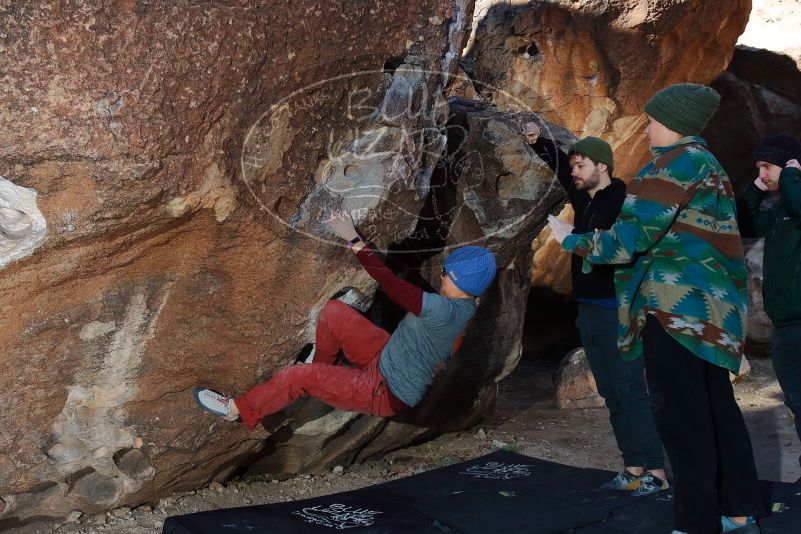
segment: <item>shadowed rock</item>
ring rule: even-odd
[[[196,409],[189,391],[198,383],[239,394],[295,359],[300,349],[312,341],[316,314],[326,300],[350,287],[349,301],[368,307],[376,285],[319,221],[333,209],[348,208],[380,247],[407,237],[414,227],[445,140],[442,131],[448,116],[444,90],[464,42],[473,4],[462,0],[367,3],[337,2],[166,2],[101,4],[53,1],[7,5],[0,13],[4,82],[0,87],[3,123],[0,164],[0,205],[31,214],[33,230],[10,255],[0,235],[0,345],[0,385],[8,396],[0,420],[0,528],[36,516],[65,516],[72,510],[91,512],[149,501],[224,478],[264,448],[264,433],[247,433],[240,425],[222,424]],[[338,427],[321,425],[316,431],[336,434]]]
[[[547,215],[564,201],[564,193],[547,166],[524,141],[519,132],[524,121],[536,120],[561,144],[571,144],[575,139],[563,128],[544,122],[532,113],[501,112],[481,102],[451,98],[448,124],[448,147],[431,176],[431,192],[422,208],[413,234],[389,248],[388,261],[410,280],[436,291],[443,258],[453,248],[474,242],[489,247],[496,255],[499,269],[496,281],[480,300],[479,310],[459,352],[438,375],[422,402],[409,412],[388,420],[370,417],[346,415],[315,401],[297,404],[289,409],[290,423],[285,425],[286,415],[278,414],[268,419],[265,426],[274,432],[264,443],[270,454],[251,467],[253,472],[327,471],[336,465],[378,457],[398,448],[399,444],[426,440],[448,431],[463,430],[479,423],[493,409],[498,382],[516,367],[522,352],[522,331],[530,280],[531,240],[544,225]],[[394,305],[375,302],[369,316],[390,330],[401,318]]]

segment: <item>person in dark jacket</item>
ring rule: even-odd
[[[642,359],[626,361],[621,358],[617,344],[618,309],[614,283],[614,265],[593,266],[574,253],[571,258],[573,295],[578,304],[577,326],[590,368],[594,376],[599,394],[603,397],[610,414],[610,420],[625,468],[602,488],[632,490],[639,496],[669,488],[664,471],[663,447],[655,426],[649,404]],[[553,141],[542,136],[539,126],[532,121],[523,125],[523,134],[533,150],[555,173],[565,191],[575,213],[573,233],[585,233],[612,227],[626,197],[626,185],[622,180],[612,177],[614,165],[612,150],[608,143],[596,137],[588,137],[575,143],[566,154]]]
[[[773,322],[772,351],[774,369],[785,397],[785,402],[794,415],[796,430],[801,440],[801,164],[801,143],[791,135],[777,134],[765,138],[755,150],[754,157],[759,175],[743,192],[738,202],[738,218],[752,237],[765,237],[763,268],[763,295],[765,311]]]

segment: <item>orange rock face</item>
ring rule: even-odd
[[[463,45],[471,7],[468,2],[439,0],[352,2],[179,2],[98,4],[54,1],[6,4],[0,10],[3,82],[0,86],[0,174],[12,184],[36,193],[36,207],[46,222],[46,235],[0,273],[0,382],[5,398],[0,414],[0,526],[38,515],[62,516],[74,509],[91,512],[150,500],[221,477],[260,448],[264,433],[247,434],[239,425],[221,425],[195,408],[189,391],[200,383],[238,394],[291,361],[312,338],[315,310],[343,288],[353,288],[354,301],[370,302],[375,286],[354,260],[318,223],[332,208],[348,208],[381,247],[413,230],[426,184],[444,141],[438,130],[448,118],[441,71],[450,72]]]
[[[312,338],[317,311],[338,293],[363,310],[372,302],[375,285],[319,221],[333,209],[351,210],[362,230],[380,247],[404,241],[415,231],[447,140],[443,132],[451,114],[443,92],[465,44],[473,3],[466,0],[385,0],[373,2],[119,2],[108,4],[46,0],[35,3],[9,3],[0,9],[2,76],[0,87],[0,175],[34,201],[38,234],[12,257],[0,259],[0,386],[5,394],[0,416],[0,529],[35,516],[97,511],[148,501],[222,477],[267,451],[275,469],[303,469],[377,455],[436,430],[472,424],[492,407],[495,380],[516,365],[531,258],[528,246],[558,201],[558,187],[515,136],[520,116],[467,110],[469,163],[485,165],[482,186],[463,180],[451,193],[464,206],[444,244],[487,238],[499,252],[501,277],[482,305],[471,358],[444,373],[419,411],[393,423],[335,411],[323,418],[278,414],[269,435],[219,421],[196,410],[189,393],[198,383],[238,394],[290,363]],[[583,133],[602,131],[614,135],[618,158],[641,146],[639,110],[650,88],[685,79],[700,80],[725,64],[729,36],[745,18],[748,2],[652,2],[650,7],[613,7],[599,16],[551,5],[540,17],[520,11],[521,24],[478,38],[474,72],[498,72],[499,86],[520,97],[549,119]],[[435,280],[436,258],[425,258],[428,280]],[[295,410],[315,412],[314,403],[298,403]],[[452,387],[467,376],[469,388]],[[0,206],[11,198],[0,188]],[[282,458],[280,448],[297,451]]]
[[[478,93],[504,109],[528,108],[549,121],[564,126],[580,137],[591,135],[602,137],[612,145],[615,153],[615,174],[628,182],[648,158],[648,144],[643,132],[645,124],[643,106],[656,90],[677,82],[710,83],[726,68],[738,37],[745,27],[751,7],[751,0],[688,0],[672,3],[655,0],[607,1],[593,0],[542,2],[479,0],[475,6],[474,34],[467,48],[465,65]],[[554,283],[558,288],[569,287],[569,281],[551,281],[561,276],[566,263],[554,252],[538,252],[533,279],[535,285]],[[559,270],[547,272],[553,264]]]

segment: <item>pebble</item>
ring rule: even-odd
[[[82,515],[83,514],[79,511],[76,510],[69,513],[66,518],[66,523],[78,523]]]
[[[493,446],[500,449],[508,446],[508,443],[505,442],[500,440],[493,440],[492,443]]]
[[[131,512],[130,508],[126,507],[120,507],[122,508],[118,508],[111,511],[111,515],[115,517],[122,518],[126,518],[130,516]]]
[[[340,465],[338,465],[334,467],[332,471],[335,474],[342,474],[344,471],[344,467]]]
[[[475,437],[478,439],[486,439],[487,436],[485,430],[482,428],[478,428],[480,429],[476,432]]]
[[[247,505],[249,505],[253,503],[252,499],[248,498],[243,498],[243,503]]]
[[[219,493],[222,493],[225,489],[223,485],[218,482],[213,482],[209,485],[209,489],[215,491]]]

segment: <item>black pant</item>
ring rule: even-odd
[[[675,529],[693,534],[719,533],[719,515],[735,516],[764,515],[766,508],[760,496],[750,437],[733,393],[728,370],[700,359],[669,335],[654,316],[649,315],[642,335],[647,379],[655,422],[673,469]]]
[[[801,439],[801,325],[799,324],[775,328],[772,338],[772,356],[774,369],[784,395],[784,402],[795,416],[795,426],[799,439]]]
[[[610,421],[625,466],[649,469],[664,469],[663,447],[654,422],[648,396],[642,358],[626,361],[620,356],[617,344],[617,334],[618,316],[617,309],[610,309],[590,303],[580,303],[576,324],[579,330],[583,347],[599,393],[604,399],[610,414]]]

